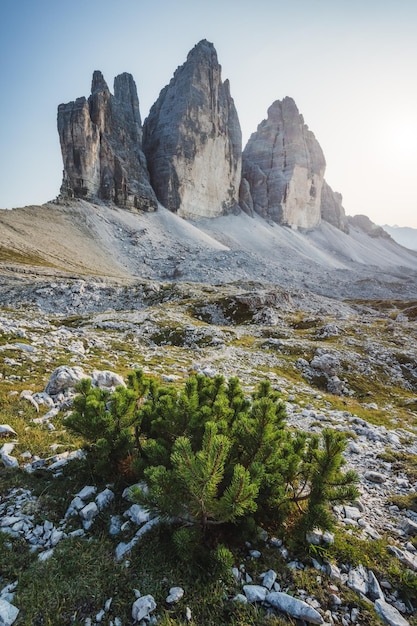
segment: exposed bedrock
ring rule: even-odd
[[[226,214],[237,209],[241,170],[241,132],[240,125],[227,80],[222,82],[221,71],[214,45],[203,39],[190,52],[185,63],[176,70],[169,84],[161,92],[144,123],[143,147],[147,160],[152,184],[159,201],[170,210],[185,218],[215,217]]]
[[[91,94],[89,98],[82,97],[58,107],[58,128],[64,167],[61,195],[65,197],[78,197],[90,200],[99,199],[111,201],[120,206],[145,210],[153,210],[157,208],[156,196],[150,184],[145,157],[142,150],[142,131],[138,97],[135,82],[130,74],[124,73],[114,79],[114,96],[110,91],[100,71],[95,71],[93,75]]]
[[[263,217],[284,225],[309,229],[318,226],[321,220],[321,195],[325,165],[324,155],[314,135],[308,128],[299,112],[293,99],[287,97],[280,101],[275,101],[268,110],[268,117],[258,127],[256,132],[252,134],[243,152],[242,177],[248,182],[254,210]],[[247,196],[246,182],[241,186]]]

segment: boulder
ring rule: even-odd
[[[202,39],[189,53],[186,62],[176,70],[171,81],[161,92],[144,123],[143,134],[143,148],[147,159],[152,185],[160,202],[166,207],[180,216],[193,219],[219,216],[237,210],[241,170],[241,129],[227,79],[223,82],[215,48],[212,43]]]
[[[20,610],[4,599],[0,599],[0,626],[10,626],[14,623],[17,618],[19,611]]]
[[[383,621],[390,626],[409,626],[409,622],[405,619],[397,609],[382,599],[377,599],[374,605],[376,611]]]
[[[74,389],[77,384],[84,378],[88,377],[84,372],[84,371],[81,367],[77,366],[72,367],[63,365],[65,366],[60,366],[53,371],[45,388],[45,393],[51,396],[55,396],[61,393],[64,393],[71,389]]]
[[[296,619],[304,620],[306,622],[314,624],[323,624],[324,620],[318,611],[305,602],[283,592],[269,592],[265,598],[266,602],[276,609],[287,614]]]
[[[144,596],[139,597],[133,604],[132,609],[132,617],[135,622],[139,622],[144,619],[149,619],[151,612],[155,610],[156,606],[156,603],[152,595],[149,594]]]

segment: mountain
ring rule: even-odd
[[[290,98],[274,102],[268,110],[268,118],[260,124],[243,151],[240,125],[228,80],[223,81],[216,51],[212,43],[202,39],[190,52],[184,64],[176,70],[169,84],[163,88],[142,127],[136,86],[131,75],[125,74],[116,77],[112,96],[101,73],[96,71],[93,76],[91,96],[61,105],[58,110],[58,127],[64,164],[64,176],[61,191],[61,197],[108,200],[119,206],[147,210],[156,208],[156,199],[168,209],[187,219],[214,217],[243,211],[251,215],[256,213],[279,224],[308,229],[317,227],[323,219],[346,232],[348,228],[340,198],[324,181],[325,159],[321,148],[314,135],[308,128],[294,101]]]
[[[161,92],[144,123],[144,151],[146,155],[152,183],[159,201],[170,210],[185,218],[215,217],[237,209],[241,172],[242,144],[240,124],[227,80],[222,83],[221,70],[213,44],[203,40],[191,50],[185,63],[177,69],[170,83]]]
[[[118,205],[145,210],[154,210],[157,206],[155,194],[150,184],[145,157],[142,151],[142,130],[136,86],[132,76],[126,73],[117,76],[114,81],[114,95],[111,94],[101,72],[95,70],[92,81],[91,94],[88,100],[83,97],[58,107],[57,123],[64,166],[63,179],[61,190],[61,196],[111,201]]]
[[[115,77],[113,96],[99,70],[93,73],[91,96],[58,106],[58,128],[64,165],[64,176],[59,199],[42,207],[29,207],[1,213],[2,242],[0,254],[1,271],[7,276],[35,275],[101,277],[106,280],[129,282],[137,280],[184,281],[221,284],[250,281],[272,284],[335,298],[413,298],[417,288],[417,254],[398,245],[383,229],[375,225],[366,216],[346,217],[340,193],[334,192],[325,179],[325,159],[320,146],[291,97],[275,101],[242,152],[240,125],[228,82],[221,79],[221,71],[214,45],[203,39],[193,48],[159,96],[142,127],[136,84],[129,73]]]
[[[405,227],[393,226],[384,225],[382,228],[398,243],[403,246],[412,250],[417,250],[417,229],[409,227]]]

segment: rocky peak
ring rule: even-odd
[[[147,160],[152,184],[158,198],[162,204],[182,217],[194,218],[219,216],[237,208],[241,166],[241,130],[235,106],[230,94],[229,83],[221,81],[221,71],[214,45],[203,39],[190,52],[185,63],[176,70],[171,81],[162,91],[144,123],[143,145]]]
[[[323,152],[313,133],[309,130],[293,99],[286,96],[282,101],[276,100],[268,110],[268,117],[259,125],[257,131],[251,136],[243,153],[242,174],[243,183],[242,188],[242,202],[264,217],[281,224],[310,229],[319,225],[321,218],[320,208],[325,162]]]
[[[341,194],[332,190],[332,189],[324,179],[323,183],[321,197],[321,218],[345,233],[349,233],[349,224],[342,203],[343,199]]]
[[[366,234],[371,237],[376,238],[392,239],[391,235],[387,232],[381,227],[377,225],[373,222],[365,215],[361,215],[349,216],[348,220],[350,225],[354,228],[362,230]]]
[[[149,180],[145,157],[142,151],[142,131],[138,97],[135,82],[130,74],[125,73],[116,77],[114,83],[114,95],[111,94],[101,71],[95,71],[92,79],[91,94],[89,98],[81,98],[58,107],[58,128],[64,165],[64,170],[61,194],[65,197],[79,197],[93,200],[97,198],[113,202],[118,205],[145,210],[154,210],[157,206],[157,201]]]

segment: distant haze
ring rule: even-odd
[[[347,214],[365,213],[376,223],[417,227],[417,203],[414,184],[417,171],[417,46],[416,42],[417,4],[414,0],[292,0],[227,1],[173,0],[74,0],[70,3],[53,0],[2,0],[0,4],[0,45],[2,97],[0,101],[0,208],[44,203],[59,194],[62,166],[56,123],[57,104],[89,95],[92,71],[100,68],[112,90],[114,76],[125,71],[133,73],[138,89],[142,119],[194,44],[204,38],[214,42],[222,68],[222,79],[229,78],[245,141],[261,122],[273,101],[291,95],[322,147],[327,161],[326,179],[333,189],[342,193]]]
[[[417,229],[406,227],[392,226],[384,225],[383,227],[391,236],[396,242],[403,246],[412,250],[417,250]]]

